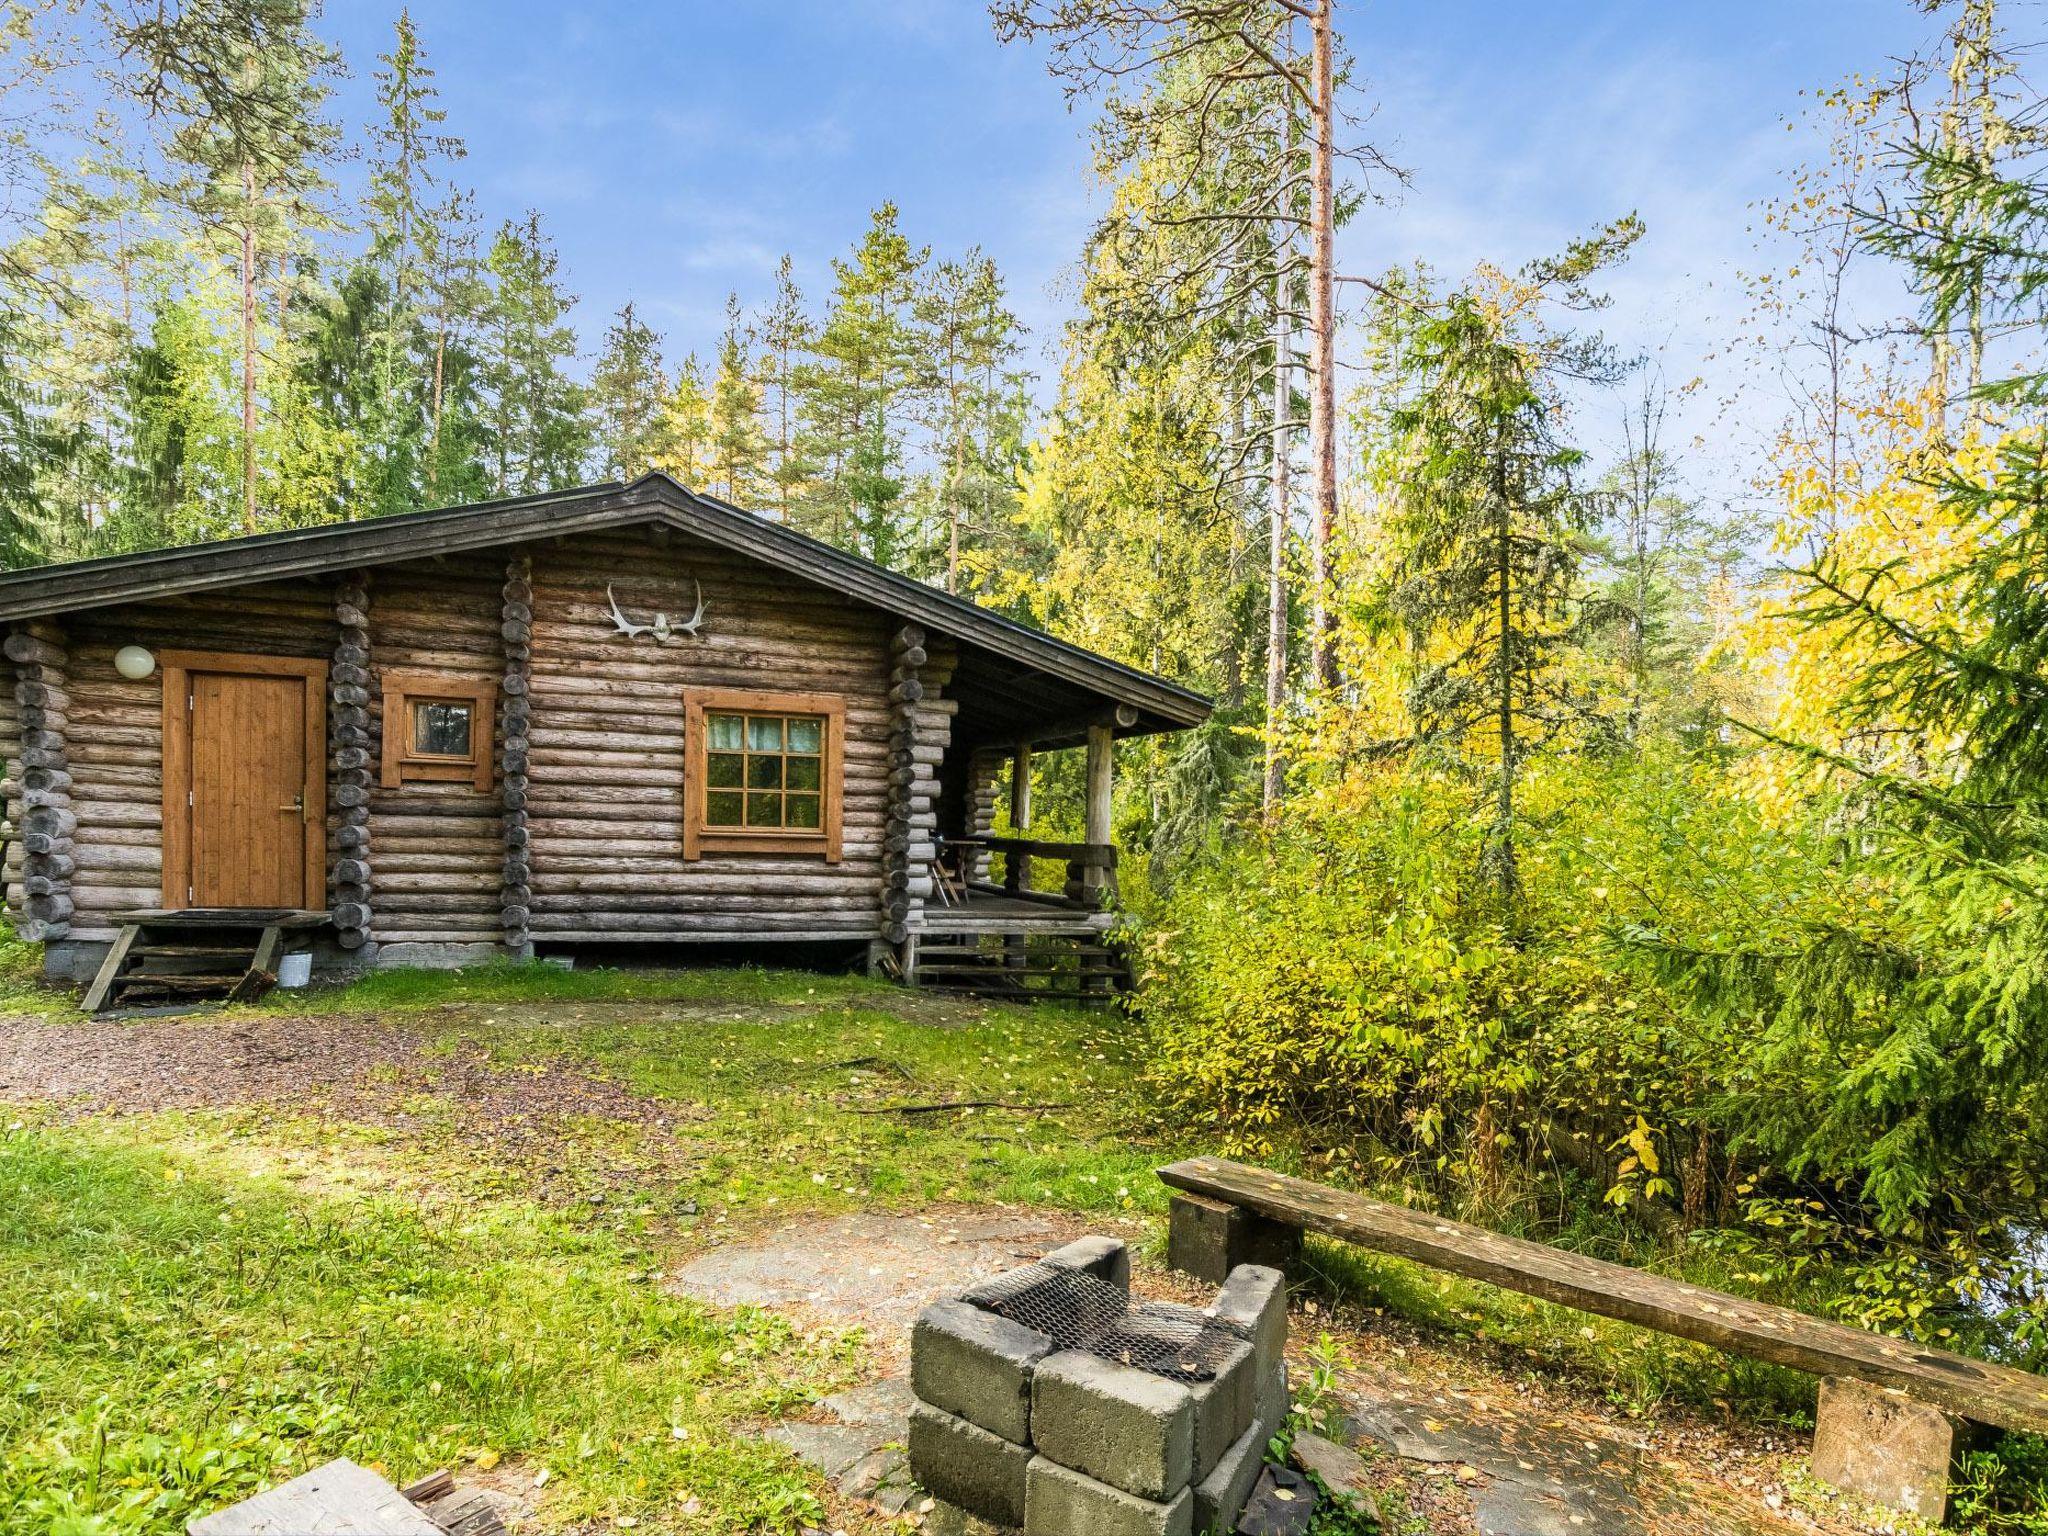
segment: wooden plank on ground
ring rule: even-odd
[[[443,1536],[442,1529],[382,1477],[346,1459],[339,1459],[230,1507],[187,1522],[188,1536]]]
[[[81,1004],[82,1011],[95,1014],[107,1005],[115,980],[119,977],[140,932],[139,925],[130,924],[122,927],[114,942],[111,946]]]
[[[2048,1378],[1843,1325],[1767,1303],[1751,1301],[1560,1249],[1222,1159],[1198,1158],[1161,1168],[1158,1175],[1172,1188],[1247,1208],[1272,1219],[1594,1314],[1611,1317],[1814,1374],[1847,1377],[1889,1388],[1971,1420],[2011,1429],[2048,1432]]]
[[[228,995],[230,1002],[252,1002],[264,995],[275,985],[283,938],[282,926],[272,925],[264,928],[255,948],[248,970],[234,984]]]

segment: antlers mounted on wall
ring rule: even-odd
[[[671,621],[666,612],[657,612],[650,623],[638,624],[631,621],[622,613],[609,583],[606,590],[611,614],[617,632],[629,638],[650,635],[660,644],[682,637],[696,638],[704,616],[705,606],[700,583],[692,577],[695,599],[693,612],[687,620]]]

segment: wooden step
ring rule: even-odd
[[[114,987],[124,993],[132,990],[189,991],[227,991],[239,983],[245,973],[238,971],[224,974],[127,973],[115,979]]]
[[[157,930],[179,926],[180,914],[138,914],[149,919],[123,925],[81,1003],[85,1011],[96,1013],[108,1008],[117,996],[125,1006],[139,997],[215,999],[250,1002],[274,986],[286,928],[281,923],[221,922],[200,924],[211,943],[155,938]],[[241,944],[226,940],[226,932],[235,927],[252,928],[251,938]]]

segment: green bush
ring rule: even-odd
[[[1857,867],[1833,832],[1770,824],[1711,763],[1552,761],[1529,771],[1519,849],[1525,892],[1506,908],[1478,876],[1487,813],[1456,778],[1388,773],[1294,800],[1272,825],[1191,868],[1145,911],[1141,996],[1156,1100],[1242,1154],[1283,1160],[1512,1227],[1609,1243],[1617,1213],[1646,1240],[1689,1235],[1702,1263],[1763,1293],[1777,1292],[1868,1326],[2039,1359],[2048,1299],[2019,1247],[2040,1216],[2033,1095],[1986,1088],[1955,1135],[1919,1135],[1920,1106],[1893,1081],[1923,997],[1869,957],[1927,953],[1876,872]]]

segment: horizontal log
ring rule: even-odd
[[[1221,1159],[1198,1158],[1159,1169],[1159,1177],[1171,1187],[1248,1209],[1267,1218],[1563,1305],[1823,1376],[1844,1376],[1889,1388],[1971,1420],[2035,1432],[2048,1432],[2048,1378],[1692,1285],[1655,1274]]]

